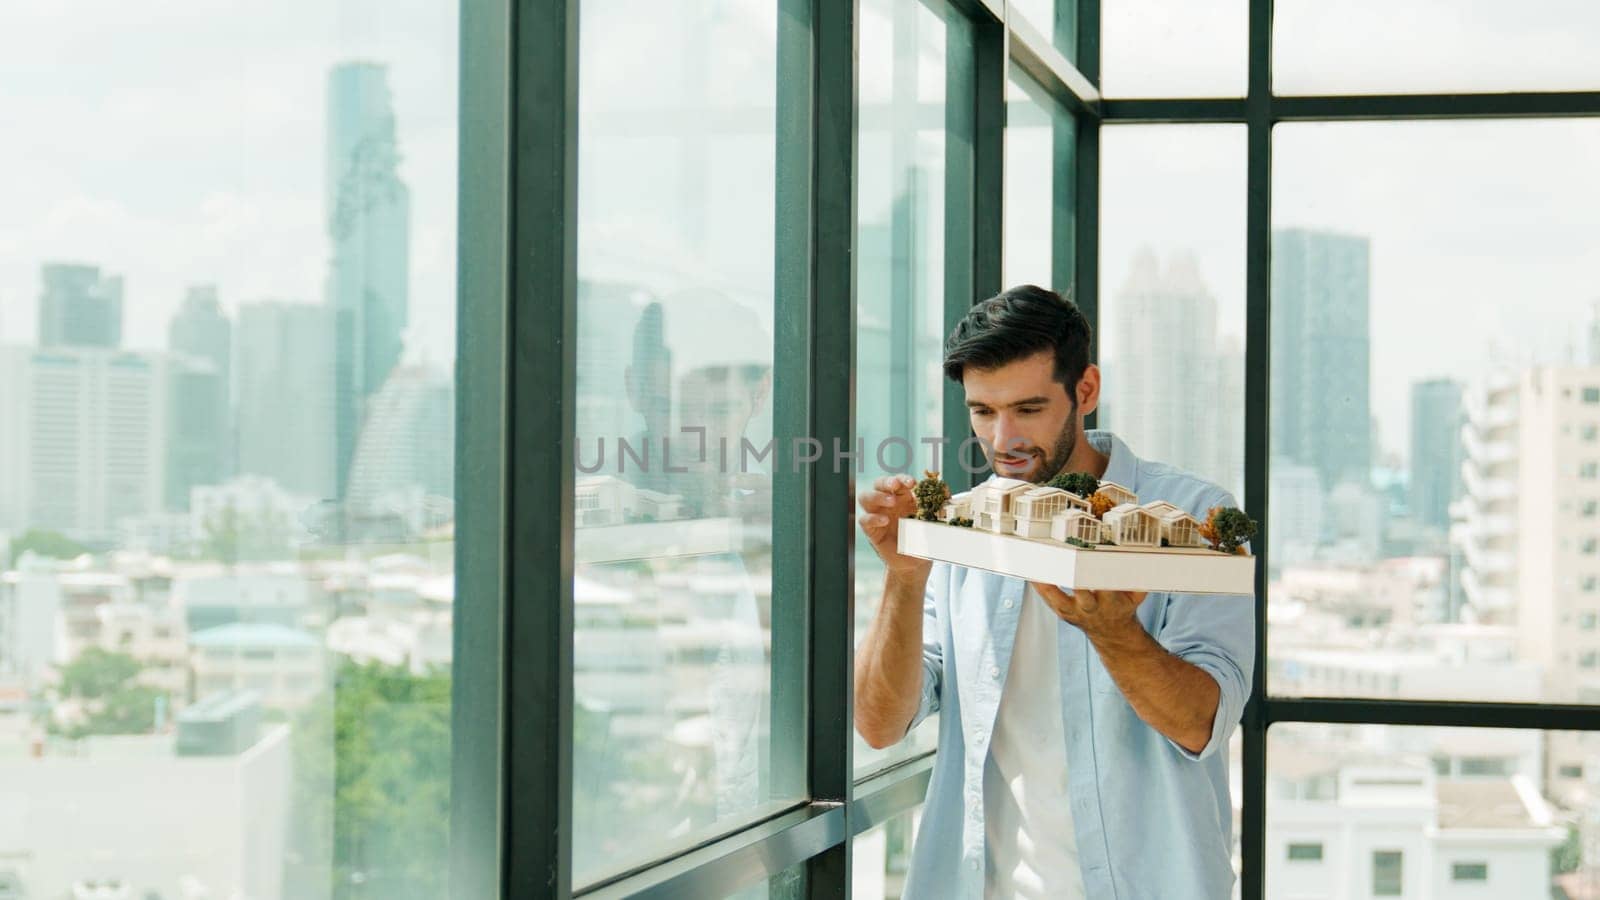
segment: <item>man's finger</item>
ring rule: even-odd
[[[1063,592],[1058,586],[1040,583],[1030,583],[1043,599],[1060,615],[1064,617],[1076,614],[1079,609],[1079,604],[1074,595]]]
[[[915,483],[906,475],[881,476],[874,481],[874,488],[878,491],[888,494],[897,494],[907,490]]]

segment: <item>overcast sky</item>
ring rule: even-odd
[[[325,87],[328,69],[340,60],[367,59],[389,63],[406,181],[412,190],[412,318],[407,355],[444,363],[453,356],[457,4],[448,0],[277,0],[267,4],[188,0],[130,4],[100,0],[6,0],[0,14],[0,252],[0,342],[33,340],[41,261],[94,262],[126,278],[125,343],[158,349],[187,284],[215,281],[228,308],[264,298],[320,302],[328,263],[322,196]],[[1387,447],[1402,452],[1408,382],[1438,374],[1467,378],[1491,358],[1558,358],[1600,294],[1600,121],[1281,126],[1275,136],[1274,209],[1277,224],[1335,228],[1372,238],[1373,399]],[[1344,1],[1278,0],[1277,85],[1284,91],[1600,88],[1600,2],[1547,0],[1510,6],[1487,0]],[[1192,252],[1219,304],[1219,333],[1243,336],[1245,132],[1238,126],[1106,128],[1103,155],[1103,298],[1113,303],[1137,246]],[[1244,89],[1244,0],[1106,0],[1103,74],[1108,95],[1236,95]],[[771,91],[771,80],[725,79],[734,69],[766,67],[769,57],[734,30],[709,36],[711,73],[727,99]],[[586,66],[588,89],[659,103],[675,83],[662,56],[645,70]],[[584,27],[663,13],[658,5],[591,2]],[[666,53],[684,43],[667,32],[651,52]],[[770,3],[748,21],[771,33]],[[863,72],[870,70],[876,41],[863,41]],[[718,224],[711,235],[723,242],[740,238]],[[638,54],[610,49],[611,60],[649,59]],[[769,279],[770,262],[740,277]],[[772,232],[755,232],[769,252]]]

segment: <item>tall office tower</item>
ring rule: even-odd
[[[1368,486],[1371,479],[1369,276],[1370,240],[1365,237],[1302,229],[1277,229],[1273,234],[1271,285],[1272,298],[1271,343],[1272,348],[1270,425],[1273,442],[1272,455],[1315,468],[1326,492],[1345,480]]]
[[[1463,463],[1461,468],[1463,493],[1458,519],[1451,533],[1452,544],[1460,548],[1463,559],[1462,585],[1465,607],[1464,614],[1481,621],[1514,622],[1517,602],[1516,554],[1519,516],[1518,488],[1521,390],[1517,377],[1496,373],[1464,395],[1466,422],[1462,430]]]
[[[75,347],[0,347],[0,419],[11,427],[0,428],[0,529],[22,530],[36,528],[58,531],[84,543],[112,543],[120,520],[159,512],[164,487],[170,374],[169,361],[161,355]]]
[[[169,349],[173,352],[210,361],[225,386],[230,386],[228,397],[231,401],[232,323],[220,307],[216,285],[195,285],[188,290],[180,310],[172,319],[169,326]]]
[[[449,375],[420,366],[403,366],[395,370],[370,405],[350,477],[348,500],[359,514],[373,509],[388,497],[412,493],[446,498],[453,497],[454,425],[454,387]]]
[[[168,511],[184,512],[190,509],[190,491],[196,487],[220,484],[225,480],[229,429],[229,414],[226,383],[214,364],[207,359],[172,353],[166,360],[168,405],[166,447],[164,505]]]
[[[120,345],[122,328],[123,281],[121,277],[104,276],[98,267],[72,264],[47,264],[42,267],[42,289],[39,306],[39,344],[46,347],[71,346],[114,348]]]
[[[370,63],[344,63],[332,68],[328,86],[325,209],[332,252],[327,298],[334,316],[335,476],[338,495],[344,496],[368,401],[380,390],[402,355],[402,333],[408,321],[409,251],[409,190],[397,173],[400,156],[386,66]]]
[[[334,398],[334,348],[331,311],[321,305],[268,302],[243,305],[240,310],[237,342],[239,466],[240,473],[267,476],[289,492],[321,498],[331,497],[335,487]]]
[[[1409,506],[1411,514],[1419,523],[1443,530],[1450,526],[1449,504],[1460,496],[1461,448],[1463,417],[1461,384],[1448,379],[1431,379],[1412,385],[1409,475]]]
[[[214,411],[220,411],[219,442],[215,446],[215,461],[206,456],[207,438],[189,444],[195,454],[191,462],[200,469],[195,478],[169,478],[168,508],[180,511],[188,509],[188,488],[200,484],[214,484],[233,473],[236,467],[236,456],[233,413],[234,393],[232,377],[233,323],[221,309],[215,285],[195,285],[188,290],[181,308],[169,324],[168,345],[173,354],[208,362],[211,368],[210,376],[203,380],[220,394],[216,397],[196,396],[201,387],[196,377],[185,378],[187,396],[194,396],[203,409],[192,416],[187,424],[195,428],[210,422]],[[192,437],[199,438],[199,432],[190,432]]]
[[[1237,470],[1242,470],[1242,370],[1225,372],[1225,354],[1217,339],[1217,307],[1190,253],[1174,254],[1163,267],[1152,250],[1141,249],[1115,301],[1116,328],[1113,349],[1106,364],[1105,392],[1113,414],[1100,420],[1124,439],[1138,456],[1182,467],[1235,491],[1239,489]],[[1234,395],[1222,393],[1224,383],[1239,389]]]
[[[1600,367],[1534,367],[1514,376],[1496,375],[1468,394],[1464,447],[1462,519],[1455,536],[1464,556],[1463,588],[1468,604],[1483,618],[1517,622],[1520,655],[1541,664],[1546,675],[1545,698],[1552,701],[1591,702],[1600,698]]]

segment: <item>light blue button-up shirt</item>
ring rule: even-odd
[[[1091,900],[1178,900],[1230,898],[1234,879],[1226,744],[1249,695],[1254,657],[1254,601],[1251,596],[1149,593],[1136,612],[1142,624],[1166,649],[1213,676],[1221,690],[1209,743],[1196,755],[1168,739],[1137,717],[1081,630],[1063,620],[1057,623],[1062,703],[1071,809],[1085,888]],[[913,727],[934,711],[940,712],[938,749],[905,891],[908,900],[982,897],[987,854],[982,779],[1026,586],[1022,580],[938,562],[931,572],[925,597],[922,693]],[[1087,440],[1110,459],[1103,478],[1133,490],[1141,503],[1163,499],[1202,519],[1212,506],[1238,506],[1232,495],[1218,486],[1164,464],[1140,460],[1111,432],[1089,431]]]

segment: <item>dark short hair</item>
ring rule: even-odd
[[[1033,285],[1022,285],[1007,290],[975,305],[954,328],[946,340],[943,366],[946,376],[960,384],[965,368],[994,369],[1044,351],[1054,352],[1054,375],[1072,398],[1076,385],[1089,365],[1091,330],[1087,319],[1072,300],[1053,291]]]

